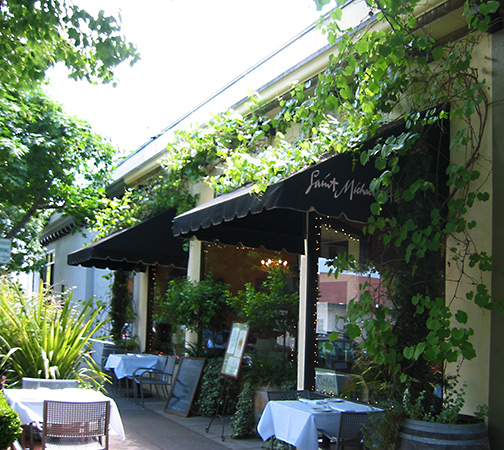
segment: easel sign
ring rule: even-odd
[[[223,365],[221,371],[221,375],[227,376],[233,378],[238,378],[243,356],[248,338],[249,330],[249,325],[246,323],[240,323],[236,322],[233,323],[231,332],[224,357]]]

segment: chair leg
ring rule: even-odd
[[[142,384],[140,384],[142,383],[138,384],[138,388],[140,391],[141,401],[141,405],[143,410],[145,409],[144,402],[144,392]]]

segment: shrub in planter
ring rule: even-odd
[[[256,388],[251,382],[245,382],[242,391],[240,392],[236,406],[236,411],[232,417],[230,425],[233,431],[231,435],[232,438],[244,438],[253,434],[256,425],[254,415],[254,396]]]
[[[223,411],[219,411],[219,406],[223,406],[220,402],[226,400],[222,397],[226,394],[222,391],[226,382],[227,396],[226,409],[223,413],[227,415],[231,414],[235,411],[236,403],[239,392],[239,381],[220,375],[223,362],[223,358],[209,358],[206,362],[196,395],[192,410],[195,415],[206,417],[211,417]]]
[[[203,331],[207,329],[213,332],[217,332],[225,328],[226,322],[226,311],[228,300],[228,285],[211,276],[207,276],[198,282],[194,282],[185,277],[169,281],[166,293],[158,297],[155,315],[155,320],[160,322],[165,321],[170,322],[173,326],[182,325],[200,335]]]
[[[21,423],[18,415],[9,405],[3,394],[0,394],[0,449],[7,449],[18,439],[22,432]]]

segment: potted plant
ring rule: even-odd
[[[132,333],[132,326],[135,316],[132,307],[132,297],[129,286],[131,275],[129,271],[119,269],[114,272],[111,290],[110,310],[111,332],[112,338],[116,346],[127,351],[133,351],[138,349],[138,343],[136,338]]]
[[[226,316],[228,304],[228,285],[210,275],[198,282],[194,282],[185,277],[171,280],[164,296],[159,295],[154,318],[158,323],[167,322],[179,326],[184,326],[189,330],[198,333],[199,346],[201,346],[202,331],[209,330],[213,335],[226,328]]]
[[[287,356],[286,352],[287,348],[285,338],[289,335],[295,337],[295,331],[298,319],[299,302],[298,295],[289,288],[289,269],[281,263],[270,261],[270,264],[265,264],[266,279],[260,288],[250,283],[246,283],[244,290],[238,292],[236,296],[230,298],[230,304],[239,316],[249,323],[251,332],[257,335],[256,346],[257,351],[261,352],[261,344],[265,341],[272,344],[264,346],[271,351],[275,350],[277,336],[283,336],[284,340],[282,348],[283,361],[286,361]],[[267,353],[258,356],[263,359],[267,358]]]

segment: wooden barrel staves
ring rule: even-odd
[[[490,447],[485,422],[456,424],[447,424],[427,422],[409,419],[405,419],[400,423],[399,436],[400,439],[399,450],[490,450]]]

